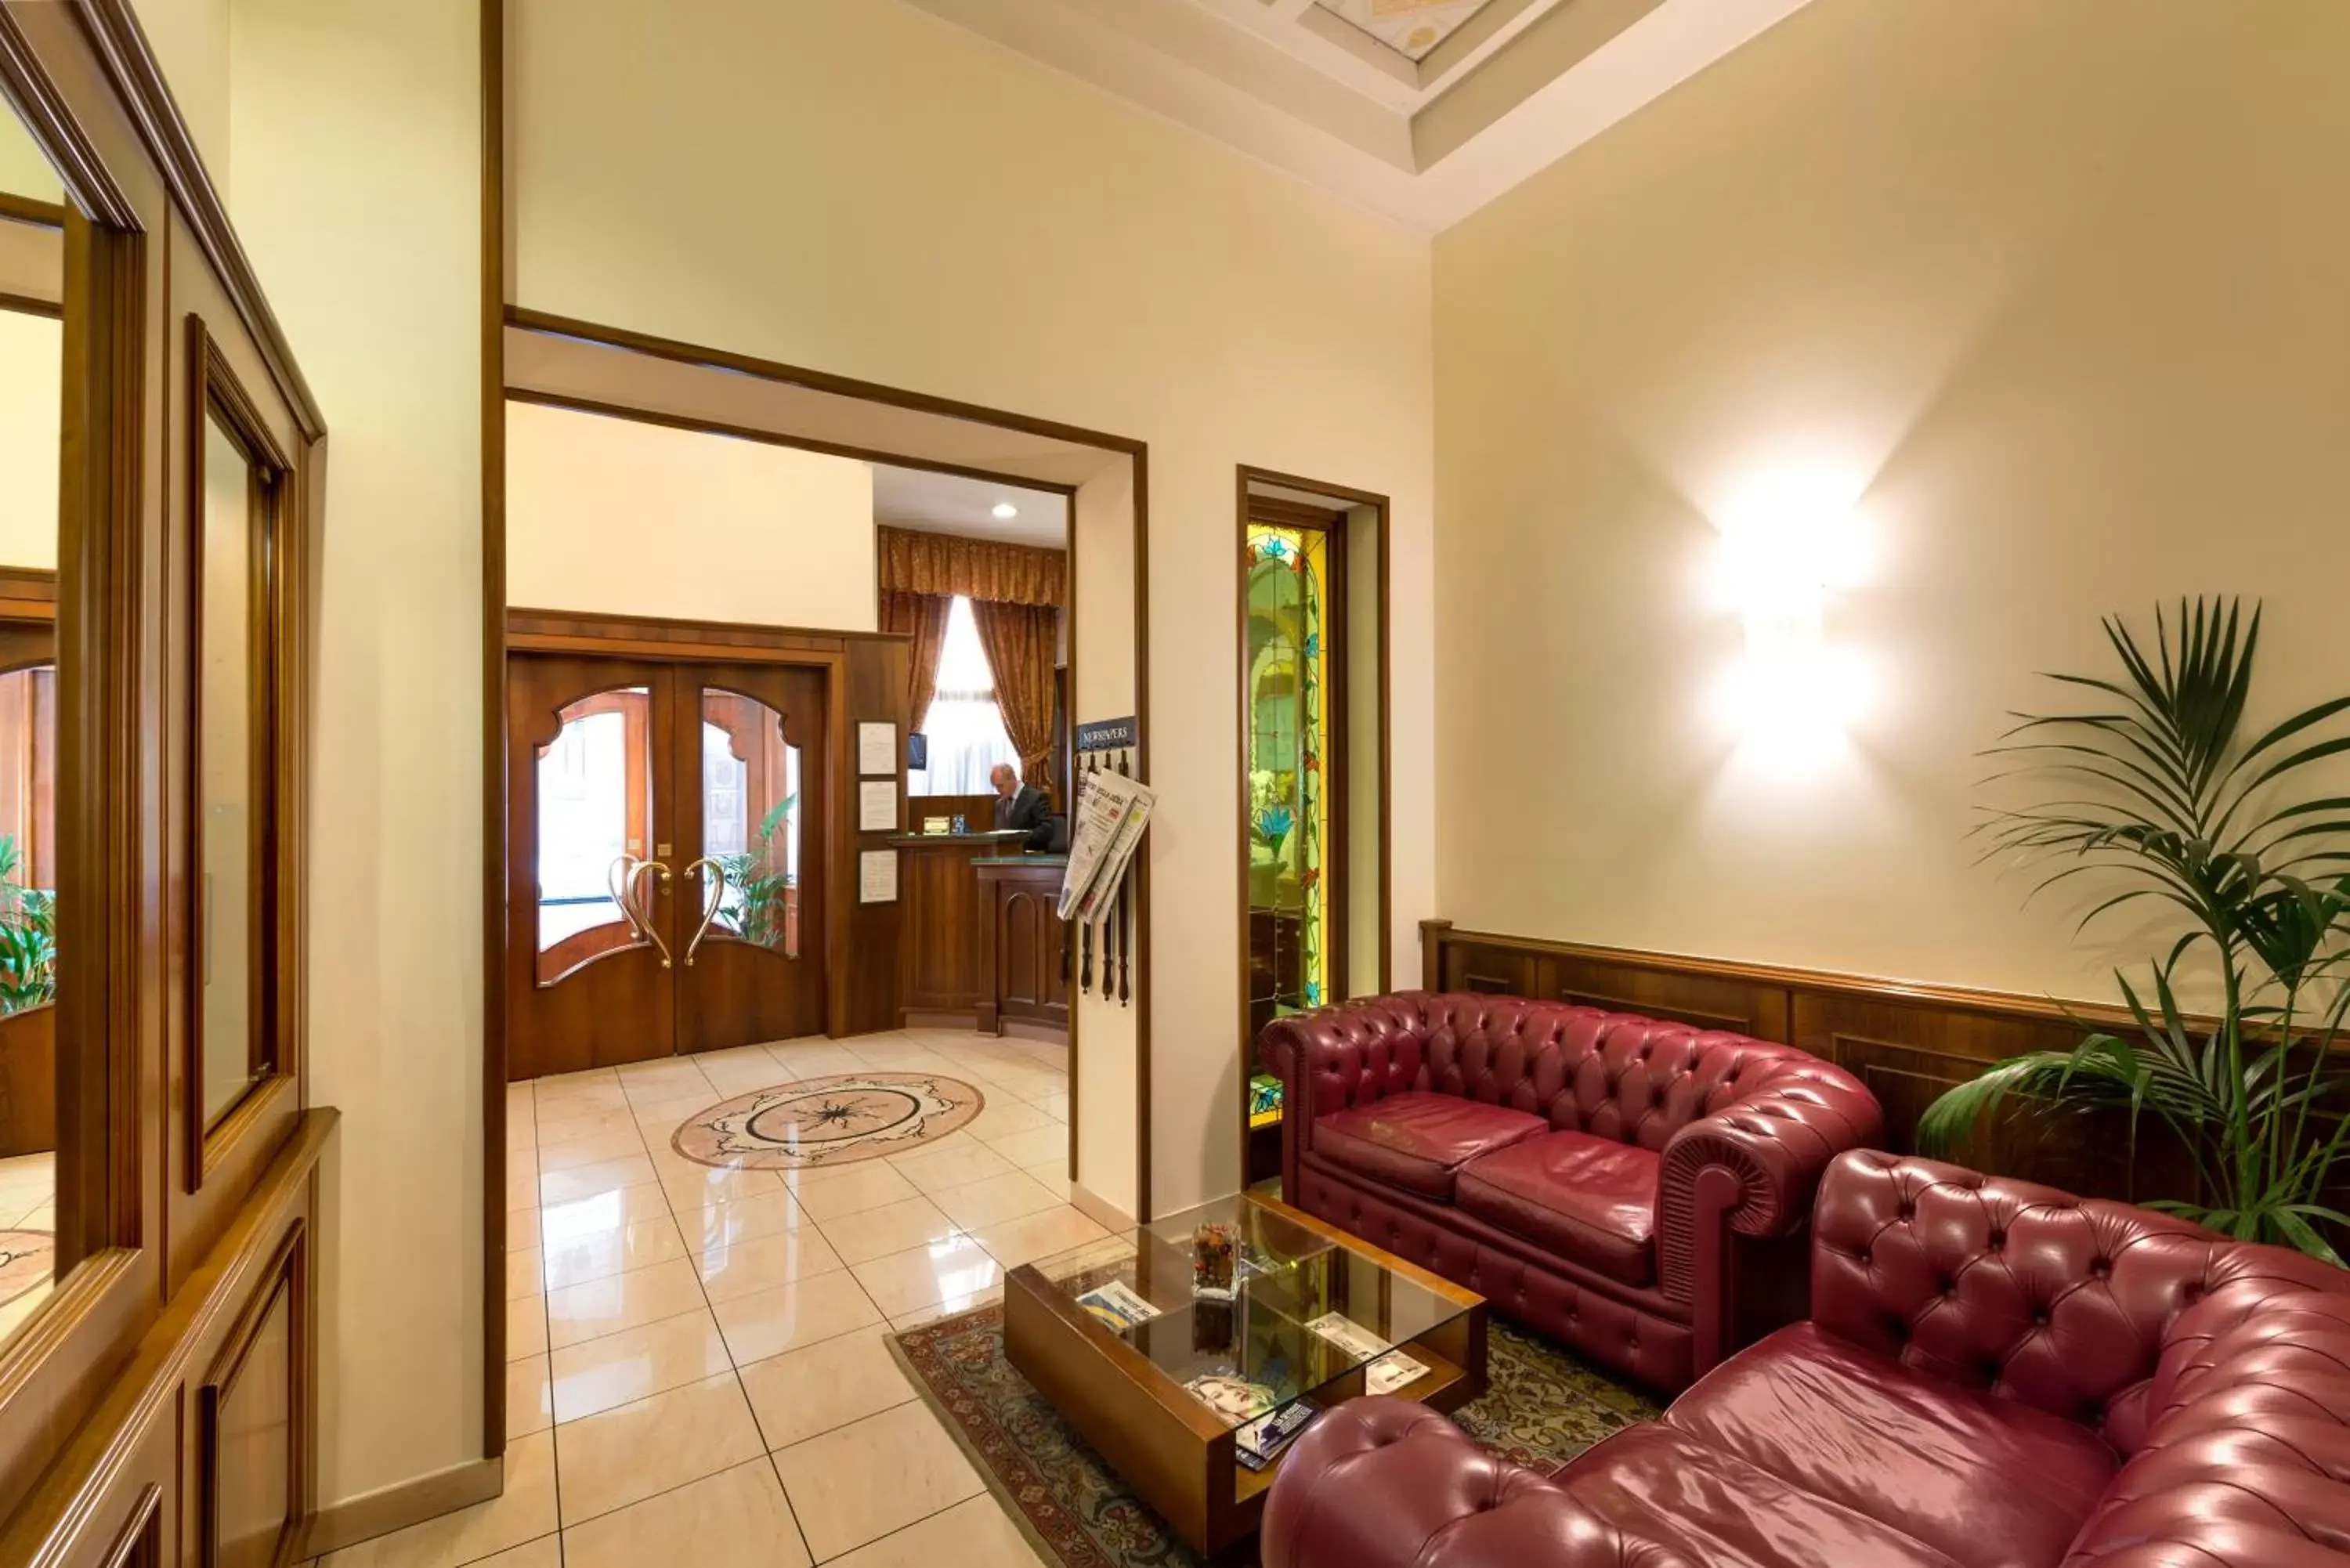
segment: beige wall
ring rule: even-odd
[[[309,1039],[312,1096],[344,1112],[327,1172],[333,1221],[323,1254],[321,1501],[328,1505],[478,1458],[482,1418],[481,902],[481,622],[478,13],[470,0],[322,6],[310,0],[237,0],[234,70],[235,223],[327,417],[328,483],[317,691]]]
[[[62,322],[20,311],[0,310],[0,565],[55,570],[57,559],[62,398],[61,379]]]
[[[1470,927],[2063,993],[2110,994],[2109,951],[2073,942],[2074,897],[2020,911],[2026,882],[1976,865],[1964,832],[2002,711],[2049,700],[2033,670],[2098,667],[2097,615],[2205,590],[2265,596],[2264,683],[2271,712],[2349,687],[2337,604],[2349,566],[2350,207],[2338,199],[2350,127],[2350,7],[2327,0],[2221,5],[2122,0],[1821,0],[1440,239],[1435,249],[1440,537],[1440,906]],[[1828,636],[1864,663],[1875,691],[1842,742],[1773,760],[1736,745],[1709,702],[1743,634],[1702,588],[1721,519],[1779,474],[1811,468],[1846,485],[1873,562],[1827,611]]]
[[[703,0],[691,16],[628,0],[518,0],[512,65],[518,301],[525,305],[1105,430],[1149,441],[1152,774],[1163,794],[1149,847],[1156,898],[1154,1196],[1161,1207],[1232,1189],[1238,1178],[1237,1125],[1235,465],[1244,461],[1395,496],[1397,805],[1402,823],[1432,816],[1428,245],[1242,158],[908,8],[877,0]],[[1407,833],[1396,868],[1399,928],[1434,909],[1428,836]]]
[[[241,9],[245,0],[134,0],[134,10],[214,185],[225,198],[231,192],[232,10]]]
[[[877,601],[871,470],[861,462],[762,443],[530,404],[507,405],[507,601],[509,605],[844,630],[875,630]]]

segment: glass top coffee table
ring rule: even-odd
[[[1482,1298],[1274,1199],[1240,1195],[1161,1219],[1134,1231],[1013,1270],[1006,1280],[1003,1317],[1006,1358],[1194,1550],[1211,1554],[1254,1531],[1279,1460],[1258,1471],[1240,1464],[1234,1441],[1239,1425],[1253,1415],[1302,1397],[1324,1409],[1366,1392],[1385,1392],[1451,1411],[1486,1388],[1486,1316]],[[1237,1246],[1232,1300],[1194,1297],[1193,1234],[1205,1224],[1230,1226]]]

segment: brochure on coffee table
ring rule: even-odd
[[[1308,1321],[1306,1328],[1357,1357],[1371,1358],[1366,1371],[1366,1391],[1375,1395],[1392,1393],[1426,1375],[1428,1367],[1399,1351],[1390,1350],[1387,1340],[1344,1315],[1334,1312]]]
[[[1111,1329],[1119,1332],[1160,1315],[1161,1311],[1120,1281],[1112,1280],[1079,1295],[1076,1303]]]

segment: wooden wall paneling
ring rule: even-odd
[[[307,1241],[306,1222],[298,1217],[291,1223],[195,1397],[197,1494],[190,1512],[198,1531],[198,1561],[203,1568],[276,1568],[293,1557],[309,1485],[310,1370],[301,1351],[309,1314]]]
[[[302,696],[288,685],[298,674],[301,631],[286,572],[290,560],[298,576],[305,514],[304,445],[294,411],[278,398],[260,351],[248,338],[220,283],[179,244],[182,220],[174,213],[170,321],[182,352],[167,380],[172,453],[166,495],[167,577],[176,634],[165,648],[165,668],[181,724],[169,759],[176,771],[169,795],[181,830],[171,839],[180,898],[167,919],[166,931],[191,957],[173,972],[181,992],[167,1012],[172,1090],[165,1277],[175,1285],[221,1233],[246,1189],[301,1114],[303,1101],[296,1030],[281,982],[293,942],[285,923],[300,878],[298,826],[286,816],[283,784],[305,773],[307,748],[293,729]],[[202,1010],[203,867],[198,763],[204,725],[200,699],[205,431],[215,420],[251,464],[257,537],[249,647],[255,663],[252,918],[247,938],[253,961],[251,1087],[214,1121],[205,1116]]]
[[[166,1564],[188,1568],[208,1561],[203,1551],[204,1445],[202,1389],[230,1369],[234,1346],[266,1328],[270,1303],[292,1284],[286,1343],[298,1368],[293,1391],[282,1404],[292,1425],[289,1446],[300,1469],[289,1471],[297,1526],[314,1504],[307,1457],[314,1450],[315,1396],[307,1367],[314,1364],[314,1238],[322,1221],[317,1164],[337,1131],[338,1113],[323,1108],[307,1112],[262,1170],[228,1228],[112,1374],[103,1401],[88,1420],[47,1457],[53,1461],[24,1504],[0,1528],[0,1563],[26,1568],[69,1568],[111,1563],[148,1488],[160,1491]],[[281,1562],[288,1560],[299,1542],[290,1534],[280,1542]]]
[[[0,1350],[0,1518],[22,1501],[78,1424],[99,1405],[115,1368],[158,1310],[161,1226],[140,1177],[160,1157],[160,1000],[164,971],[162,946],[149,922],[161,889],[157,783],[148,764],[163,750],[162,709],[150,660],[161,622],[156,582],[162,441],[163,188],[71,6],[0,7],[0,91],[57,167],[70,202],[64,232],[63,431],[56,633],[61,665],[57,691],[60,998],[51,1024],[78,1047],[57,1059],[57,1252],[63,1278],[43,1310]],[[7,585],[12,615],[29,610],[21,577]]]
[[[2087,1027],[2133,1029],[2127,1015],[2106,1005],[1797,969],[1456,930],[1445,920],[1422,922],[1424,981],[1431,988],[1551,997],[1786,1041],[1852,1072],[1876,1093],[1886,1114],[1885,1147],[1914,1150],[1917,1121],[1937,1096],[1997,1062],[2029,1051],[2070,1049]],[[2085,1114],[2016,1099],[1951,1158],[1966,1164],[2091,1195],[2129,1199],[2139,1191],[2192,1192],[2194,1162],[2153,1117],[2142,1121],[2134,1146],[2121,1112]]]

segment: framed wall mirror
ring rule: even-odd
[[[0,102],[0,1345],[11,1340],[51,1298],[66,1260],[58,1246],[58,1179],[75,1151],[62,1148],[58,1117],[59,692],[61,653],[57,624],[66,377],[66,197],[57,174],[14,110]]]
[[[196,316],[186,329],[191,379],[188,538],[195,753],[190,815],[196,831],[189,920],[192,984],[188,1140],[191,1191],[229,1141],[238,1111],[281,1074],[284,1025],[276,981],[280,920],[276,783],[280,720],[276,703],[282,532],[291,467],[255,404]]]

